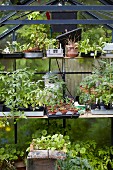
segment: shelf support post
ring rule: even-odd
[[[113,147],[113,116],[111,119],[111,144]]]
[[[15,140],[15,144],[17,144],[17,122],[15,118],[14,121],[14,134]]]

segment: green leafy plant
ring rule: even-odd
[[[113,74],[112,76],[113,68],[113,63],[107,63],[109,62],[102,60],[104,61],[100,60],[99,62],[99,66],[98,67],[94,67],[93,71],[91,75],[85,77],[85,78],[81,83],[81,88],[82,86],[81,91],[82,95],[86,96],[87,94],[89,99],[89,100],[94,102],[96,99],[97,97],[101,102],[101,100],[106,104],[108,105],[113,99],[113,94],[112,96],[113,90],[113,85],[112,87],[113,79]]]
[[[67,152],[68,148],[70,147],[70,143],[69,138],[68,136],[64,136],[61,134],[47,135],[47,131],[46,130],[42,132],[43,134],[40,138],[36,138],[32,140],[32,144],[35,150],[41,150],[39,149],[46,150],[57,150]]]
[[[91,40],[87,38],[87,39],[82,40],[78,43],[79,55],[80,57],[81,55],[81,53],[83,53],[87,54],[93,52],[94,53],[94,57],[98,56],[97,55],[97,51],[98,52],[104,53],[103,46],[104,48],[105,42],[103,41],[103,37],[100,37],[98,41],[99,42],[95,42],[95,40],[92,44],[91,41]]]
[[[25,50],[31,49],[35,47],[39,50],[44,50],[48,49],[49,46],[53,46],[54,47],[58,46],[58,44],[55,38],[51,38],[51,36],[50,31],[51,31],[49,26],[47,25],[41,24],[37,24],[39,25],[31,25],[30,27],[26,26],[23,27],[22,30],[18,31],[20,35],[24,42],[24,38],[26,41],[25,40],[24,45],[27,44],[25,45],[29,44],[28,48]],[[28,15],[28,19],[30,20],[34,19],[32,20],[41,20],[46,19],[45,14],[41,14],[38,12],[32,12],[32,13]]]
[[[18,115],[23,118],[24,118],[24,111],[20,111],[21,108],[29,109],[30,105],[34,111],[38,106],[42,106],[44,105],[49,106],[53,106],[60,103],[63,99],[63,87],[64,83],[63,81],[58,79],[58,77],[52,75],[49,79],[49,81],[55,86],[49,87],[43,87],[44,80],[35,80],[34,77],[35,73],[30,71],[30,73],[28,68],[23,68],[25,69],[17,69],[16,71],[10,72],[6,72],[6,74],[4,77],[3,81],[4,83],[5,97],[4,101],[6,106],[11,109],[10,116],[18,116]]]
[[[12,41],[12,42],[7,41],[7,44],[5,49],[3,49],[3,53],[9,53],[22,52],[25,47],[24,46],[26,45],[20,45],[22,44],[16,41]]]
[[[0,102],[4,102],[5,100],[6,93],[5,84],[4,79],[5,81],[5,72],[3,71],[1,71],[0,76]]]
[[[5,90],[5,81],[4,83],[5,75],[5,70],[4,72],[5,67],[0,63],[0,102],[4,102],[6,93]]]
[[[46,105],[47,106],[53,106],[54,108],[54,105],[59,104],[60,104],[60,103],[63,98],[63,86],[65,89],[65,84],[63,80],[58,78],[58,76],[54,74],[50,73],[46,75],[45,75],[47,80],[45,80],[45,87],[42,89],[40,97],[40,102]]]
[[[73,147],[74,149],[75,147],[75,152],[74,152],[75,154],[73,155],[76,155],[82,158],[86,158],[91,166],[91,168],[92,166],[94,170],[107,170],[108,168],[108,166],[112,168],[113,168],[112,158],[113,152],[112,147],[108,147],[104,146],[105,147],[98,148],[97,144],[93,141],[89,141],[91,140],[85,142],[81,142]],[[81,148],[84,148],[85,149],[84,152],[80,152],[81,150]]]
[[[86,158],[75,157],[75,158],[68,156],[66,159],[66,160],[61,161],[63,160],[58,160],[57,163],[57,168],[55,169],[66,170],[75,170],[73,169],[82,170],[93,170],[93,166],[92,168],[91,166]]]
[[[11,72],[13,73],[7,72],[7,73],[4,78],[5,90],[6,95],[5,96],[5,105],[11,109],[11,115],[16,115],[20,114],[20,116],[24,116],[23,113],[18,111],[19,108],[29,108],[27,107],[32,106],[34,109],[35,111],[35,107],[38,106],[39,102],[39,100],[37,100],[37,94],[40,90],[38,83],[38,82],[33,80],[34,74],[34,72],[29,72],[27,68],[23,68],[25,69],[16,69],[18,70]]]
[[[13,167],[15,161],[21,158],[23,161],[25,158],[25,153],[21,150],[19,149],[17,145],[13,144],[6,144],[6,145],[1,147],[0,150],[0,165],[2,168],[6,168],[4,166],[6,166],[6,162],[8,164],[9,168],[12,167]],[[5,161],[5,165],[4,164]]]
[[[112,169],[113,167],[112,159],[113,151],[113,147],[104,147],[98,148],[96,143],[93,141],[92,141],[88,140],[90,141],[85,141],[81,142],[79,141],[75,144],[74,142],[70,149],[68,153],[67,154],[67,159],[63,160],[58,160],[57,165],[57,169],[64,170],[72,170],[76,169],[85,170],[105,170]]]

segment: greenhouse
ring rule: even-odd
[[[93,1],[87,0],[0,0],[0,15],[1,19],[0,32],[0,170],[113,170],[113,0],[97,0]]]

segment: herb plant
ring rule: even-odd
[[[44,150],[44,149],[48,150],[52,149],[50,150],[57,150],[67,152],[68,148],[69,150],[70,144],[69,138],[68,136],[64,136],[61,134],[47,135],[45,130],[45,134],[40,137],[41,138],[36,138],[32,140],[32,143],[35,150],[39,150],[40,149]]]
[[[82,90],[81,88],[82,97],[87,95],[88,96],[88,100],[91,102],[95,102],[97,97],[100,102],[101,102],[101,99],[106,105],[107,103],[107,105],[113,101],[113,85],[112,87],[113,81],[113,62],[110,62],[110,63],[104,60],[100,60],[99,63],[99,64],[96,68],[95,66],[91,75],[85,77],[85,78],[81,83]],[[84,91],[83,89],[84,87]]]

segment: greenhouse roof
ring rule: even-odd
[[[56,24],[100,24],[104,25],[109,29],[113,30],[113,0],[98,0],[98,4],[91,5],[84,3],[80,3],[79,1],[75,0],[61,0],[45,1],[48,3],[44,4],[44,0],[39,1],[33,0],[11,0],[9,1],[5,0],[3,5],[2,1],[1,4],[0,9],[1,21],[0,19],[1,26],[0,30],[1,34],[0,35],[0,39],[4,39],[7,36],[20,28],[24,25],[29,24],[51,24],[49,25]],[[80,11],[84,17],[86,19],[82,20],[78,20],[78,19],[71,21],[73,20],[55,20],[57,21],[51,20],[46,20],[42,21],[38,20],[33,20],[31,21],[27,20],[27,15],[33,12],[34,11],[39,11],[43,12],[48,11],[48,10],[53,12],[65,11],[72,11],[72,12],[76,11]]]

